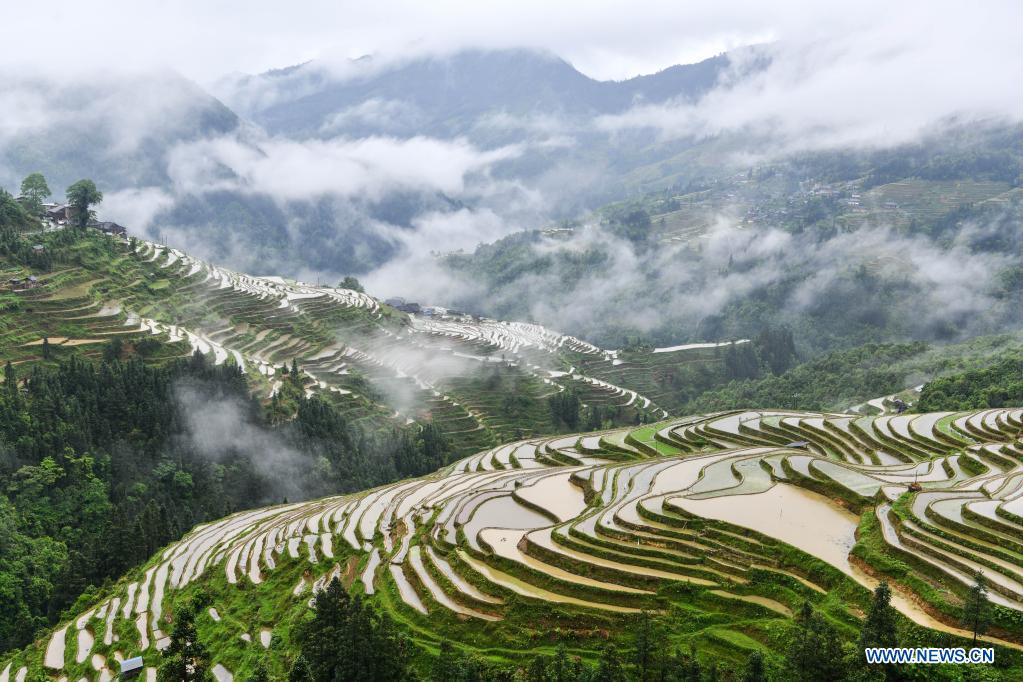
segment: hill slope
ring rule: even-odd
[[[112,241],[100,236],[67,239],[70,235],[47,235],[42,238],[50,272],[16,259],[3,260],[3,280],[39,273],[38,287],[2,294],[11,313],[4,322],[0,358],[20,362],[39,360],[44,337],[52,349],[79,348],[88,356],[98,356],[104,344],[116,337],[132,343],[151,336],[182,344],[182,355],[194,350],[211,354],[216,365],[231,361],[241,367],[264,400],[274,400],[282,384],[282,370],[298,363],[306,393],[323,395],[354,421],[372,416],[434,423],[453,443],[456,453],[466,454],[509,439],[570,429],[581,416],[556,424],[547,399],[562,393],[572,398],[577,415],[589,415],[599,425],[663,418],[681,402],[671,389],[670,372],[677,367],[721,367],[722,352],[706,345],[662,351],[608,352],[583,341],[535,325],[476,318],[464,314],[408,315],[357,291],[234,272],[153,243]]]
[[[849,634],[878,575],[894,582],[901,642],[935,644],[935,630],[960,643],[970,635],[958,625],[958,606],[971,579],[965,567],[982,565],[990,583],[995,628],[984,641],[998,646],[999,673],[1009,680],[1021,663],[1023,585],[1018,580],[1018,475],[1023,454],[1014,440],[1023,424],[1023,409],[873,418],[798,412],[735,412],[670,421],[638,429],[511,443],[460,461],[436,474],[356,494],[245,512],[198,528],[75,612],[67,622],[6,662],[3,679],[27,669],[76,677],[91,675],[139,653],[150,667],[157,665],[177,610],[199,593],[207,606],[197,620],[199,637],[210,649],[222,680],[245,674],[266,657],[274,670],[286,670],[295,654],[294,633],[318,591],[334,576],[387,612],[418,646],[417,660],[425,667],[442,641],[450,640],[505,664],[521,664],[524,654],[548,645],[550,632],[588,658],[608,635],[617,642],[642,609],[673,613],[670,641],[728,661],[755,647],[770,652],[804,600],[813,603]]]

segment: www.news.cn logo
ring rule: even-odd
[[[915,648],[905,647],[903,648],[865,648],[865,655],[867,663],[874,664],[899,664],[926,663],[940,664],[944,663],[957,664],[981,664],[994,662],[994,648],[930,647]]]

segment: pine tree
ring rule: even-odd
[[[526,668],[523,676],[525,682],[547,682],[551,679],[547,672],[551,664],[546,656],[539,654],[534,657]],[[433,679],[436,682],[446,679],[451,679],[438,676],[435,671]]]
[[[409,677],[410,645],[405,637],[397,633],[387,617],[378,614],[357,595],[352,599],[336,578],[315,598],[313,619],[302,628],[298,638],[301,646],[301,655],[308,669],[308,677],[312,682],[385,681],[399,681]]]
[[[11,395],[16,394],[17,390],[17,379],[15,370],[10,360],[8,360],[5,365],[4,372],[4,383],[6,388]]]
[[[871,606],[862,628],[858,644],[858,663],[865,666],[865,650],[869,648],[898,646],[895,616],[895,611],[891,604],[891,589],[886,581],[882,581],[875,590]],[[884,664],[880,666],[870,666],[872,675],[876,676],[880,675],[884,680],[898,680],[902,678],[902,672],[896,664]]]
[[[639,679],[643,681],[658,679],[661,666],[661,656],[666,643],[656,628],[656,624],[648,612],[643,612],[635,634],[635,653],[634,662]]]
[[[786,665],[789,678],[800,682],[829,682],[845,679],[845,670],[842,659],[842,645],[837,630],[822,616],[814,611],[809,602],[805,602],[795,620],[796,624],[788,649]]]
[[[553,682],[575,682],[584,679],[584,674],[586,670],[581,660],[577,657],[570,657],[563,643],[560,643],[557,648],[554,656],[550,662],[547,671],[547,678]]]
[[[294,662],[289,672],[288,678],[288,682],[312,682],[312,678],[308,663],[303,655],[299,655]]]
[[[986,580],[982,572],[978,570],[974,576],[974,583],[970,588],[963,606],[963,622],[973,631],[973,646],[976,646],[978,636],[983,634],[989,625],[990,615],[990,606],[987,594]]]
[[[257,663],[253,673],[248,677],[248,682],[270,682],[268,667],[265,658],[261,658]]]
[[[593,682],[627,682],[628,678],[617,651],[613,644],[609,644],[602,652],[601,658],[593,677]]]
[[[746,666],[741,678],[742,682],[767,682],[767,678],[763,656],[760,651],[753,651],[748,658]]]
[[[895,620],[895,613],[890,603],[891,597],[891,591],[887,581],[882,581],[875,590],[871,606],[861,631],[860,642],[861,649],[872,647],[892,647],[897,646],[897,638]]]
[[[194,621],[195,615],[192,606],[186,606],[178,610],[176,616],[169,645],[163,654],[164,660],[158,670],[158,682],[209,682],[213,679],[210,670],[210,655],[199,640]]]
[[[438,682],[442,680],[454,680],[457,673],[457,663],[455,650],[449,641],[443,640],[440,649],[437,659],[435,660],[432,672],[432,679]]]

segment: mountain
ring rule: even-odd
[[[869,343],[925,339],[946,342],[1019,328],[1017,271],[1023,266],[1023,246],[1017,228],[1023,214],[1023,127],[975,125],[944,130],[915,143],[888,149],[816,152],[769,160],[717,178],[674,182],[662,190],[611,203],[554,229],[521,231],[466,252],[445,253],[440,259],[448,276],[457,283],[452,303],[503,317],[556,321],[567,331],[603,345],[660,344],[753,336],[766,327],[784,325],[792,330],[803,354]]]
[[[584,75],[556,55],[521,49],[489,51],[471,50],[444,56],[432,56],[379,65],[369,57],[344,66],[339,77],[332,76],[330,66],[310,62],[286,69],[225,81],[218,87],[247,116],[273,133],[299,137],[341,134],[357,136],[380,134],[483,137],[479,128],[490,116],[560,118],[575,121],[602,114],[619,113],[635,104],[694,100],[711,89],[730,64],[724,54],[695,64],[674,66],[659,72],[622,81],[599,81]]]
[[[0,184],[16,187],[23,177],[33,172],[45,171],[58,197],[66,186],[86,176],[106,190],[169,185],[168,154],[176,145],[236,131],[240,123],[237,115],[195,83],[171,71],[152,71],[144,73],[113,75],[86,74],[78,77],[35,77],[25,73],[5,78],[5,97],[20,107],[19,115],[8,118],[0,137]]]

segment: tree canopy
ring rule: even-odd
[[[67,202],[73,208],[75,224],[81,229],[87,227],[89,221],[95,217],[95,212],[90,209],[103,201],[103,195],[97,188],[94,182],[88,179],[82,179],[69,186],[66,191]]]
[[[35,172],[30,174],[23,179],[20,189],[21,199],[23,204],[28,212],[36,217],[42,215],[42,202],[52,194],[50,189],[44,177],[41,173]]]

